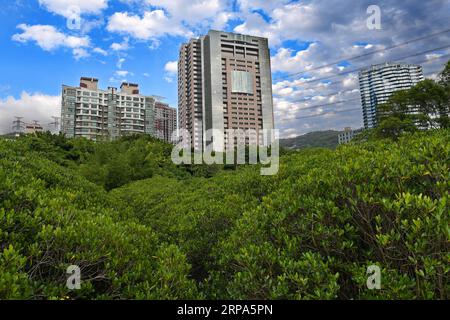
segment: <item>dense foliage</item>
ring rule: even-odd
[[[450,211],[450,130],[442,130],[404,134],[397,141],[379,140],[339,147],[336,151],[325,149],[308,149],[283,155],[278,176],[261,176],[257,166],[244,166],[231,170],[174,166],[170,160],[170,146],[147,137],[133,137],[110,143],[95,143],[82,139],[68,140],[61,136],[44,135],[23,137],[15,141],[0,139],[0,299],[21,299],[196,299],[213,298],[236,299],[365,299],[392,298],[450,299],[449,265]],[[367,290],[367,266],[377,264],[382,270],[382,290]],[[79,265],[82,273],[82,289],[71,291],[66,286],[68,265]]]
[[[310,148],[314,147],[335,149],[338,145],[338,141],[339,131],[328,130],[326,131],[322,131],[312,132],[299,136],[293,138],[281,139],[280,142],[280,146],[285,148],[294,149],[299,149]]]

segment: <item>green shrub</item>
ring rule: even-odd
[[[218,167],[211,169],[172,165],[170,158],[171,146],[147,137],[130,137],[114,142],[95,143],[82,139],[68,140],[61,136],[29,136],[13,141],[0,140],[0,299],[354,299],[448,299],[450,295],[449,267],[450,211],[450,130],[435,130],[401,135],[397,140],[374,140],[340,147],[336,150],[310,149],[282,154],[278,176],[261,176],[258,166],[241,166],[233,169]],[[76,264],[81,268],[82,290],[68,290],[66,268]],[[381,290],[367,290],[367,266],[376,265],[381,268]]]

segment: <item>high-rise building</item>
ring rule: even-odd
[[[408,89],[424,79],[423,74],[422,67],[419,65],[392,63],[383,63],[385,64],[375,65],[360,71],[359,75],[359,79],[364,125],[366,129],[376,127],[377,123],[377,105],[385,103],[394,92]]]
[[[203,76],[201,40],[197,39],[192,39],[187,43],[182,45],[180,50],[178,68],[178,96],[179,128],[189,130],[191,141],[183,141],[197,149],[201,148],[203,143],[202,137],[203,125]]]
[[[362,128],[354,130],[350,127],[346,127],[343,132],[339,133],[338,136],[338,141],[339,145],[344,144],[346,144],[350,142],[358,135],[363,132],[363,129]]]
[[[37,121],[33,121],[35,122],[31,124],[26,124],[25,127],[25,134],[31,134],[40,133],[44,132],[44,129],[42,125],[40,125]]]
[[[270,54],[267,38],[258,37],[210,30],[208,34],[197,39],[193,39],[181,46],[178,67],[179,113],[179,128],[189,131],[191,138],[190,145],[196,149],[204,148],[212,143],[215,151],[223,151],[226,146],[235,144],[234,140],[229,142],[224,134],[227,129],[255,130],[259,138],[258,144],[263,144],[262,129],[274,129],[272,85]],[[216,130],[222,134],[206,136],[207,130]]]
[[[157,101],[155,104],[155,131],[156,137],[169,143],[173,143],[178,142],[172,139],[172,135],[177,129],[177,110],[174,108],[172,108],[167,104],[162,103]]]
[[[62,90],[62,102],[61,115],[62,119],[61,130],[68,137],[84,137],[93,140],[105,139],[112,140],[124,135],[131,134],[146,134],[155,135],[154,127],[155,101],[154,97],[141,95],[137,84],[127,83],[122,83],[120,91],[110,86],[107,90],[100,90],[98,87],[98,80],[94,78],[88,78],[82,77],[80,81],[80,86],[76,87],[63,85]]]

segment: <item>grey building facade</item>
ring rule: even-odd
[[[168,104],[156,101],[155,104],[155,131],[156,137],[167,142],[172,143],[177,142],[172,139],[173,134],[177,129],[177,111],[175,108],[171,108]]]
[[[408,89],[424,79],[423,74],[422,67],[418,65],[394,63],[383,63],[385,64],[375,65],[360,71],[359,76],[359,80],[364,126],[367,129],[377,127],[377,105],[385,103],[394,92]]]
[[[154,97],[141,95],[137,84],[127,83],[122,83],[120,91],[110,86],[107,90],[100,90],[98,87],[98,80],[94,78],[87,78],[83,77],[80,81],[80,86],[76,87],[63,85],[62,91],[61,124],[61,132],[70,138],[83,137],[93,140],[114,140],[124,135],[135,134],[149,134],[155,136],[154,120],[155,116],[155,101]]]
[[[338,136],[338,141],[339,145],[346,144],[352,141],[355,137],[356,136],[363,132],[363,130],[362,128],[354,130],[350,127],[346,127],[343,132],[339,133]]]
[[[271,68],[268,42],[266,38],[210,30],[208,34],[198,39],[192,39],[189,43],[183,44],[180,50],[179,69],[179,120],[180,128],[189,130],[192,139],[190,143],[195,149],[202,148],[212,145],[214,150],[223,151],[228,145],[234,145],[235,141],[227,141],[228,137],[224,134],[227,129],[256,130],[259,144],[263,144],[262,129],[274,129],[274,124]],[[222,133],[206,136],[207,130],[216,130]]]

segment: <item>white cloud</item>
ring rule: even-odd
[[[0,99],[0,131],[2,134],[11,132],[11,126],[15,116],[24,117],[24,122],[32,122],[33,120],[37,120],[41,122],[41,124],[46,124],[52,122],[52,116],[57,116],[60,114],[61,100],[61,96],[52,96],[39,93],[35,93],[31,94],[23,91],[19,99],[14,98],[16,97],[9,96],[4,99]]]
[[[12,40],[23,43],[34,42],[45,51],[52,51],[61,48],[68,48],[73,50],[73,53],[76,58],[86,57],[87,53],[86,48],[90,47],[90,38],[87,36],[80,37],[67,35],[59,31],[54,27],[49,25],[36,25],[30,26],[25,24],[21,24],[17,26],[23,32],[13,35]]]
[[[217,30],[222,30],[226,29],[227,26],[229,21],[237,17],[238,16],[236,13],[230,12],[221,12],[214,18],[214,22],[212,23],[211,28]]]
[[[71,17],[74,13],[85,14],[99,14],[103,10],[107,8],[108,4],[108,0],[39,0],[40,5],[44,7],[49,11],[66,17]]]
[[[165,68],[164,68],[166,72],[170,73],[175,74],[178,72],[178,61],[170,61],[165,64]]]
[[[311,62],[307,59],[314,55],[318,46],[317,44],[313,43],[307,49],[296,52],[294,56],[293,54],[294,50],[287,48],[279,48],[274,56],[272,56],[272,71],[275,72],[279,71],[283,72],[292,73],[297,72],[300,70],[309,69],[312,67]]]
[[[101,48],[97,47],[98,48],[94,48],[93,51],[94,52],[104,56],[107,56],[108,54],[109,53],[105,50]]]
[[[177,24],[174,24],[164,11],[159,9],[157,10],[145,12],[143,18],[137,15],[133,15],[126,12],[117,12],[110,17],[107,27],[107,30],[111,32],[116,32],[129,35],[140,40],[150,40],[165,35],[182,35],[180,36],[192,35],[185,28]]]
[[[126,77],[130,75],[131,76],[134,74],[128,71],[123,70],[119,70],[115,72],[116,75],[120,77]]]
[[[115,51],[125,51],[129,49],[129,39],[127,38],[126,37],[122,43],[115,43],[111,44],[110,48]]]
[[[227,7],[227,1],[215,0],[176,0],[178,1],[170,0],[147,0],[148,3],[154,6],[163,8],[169,12],[174,21],[183,21],[187,24],[193,26],[204,20],[214,20],[218,15],[223,14]]]
[[[152,10],[144,11],[143,15],[138,15],[127,12],[117,12],[110,17],[107,29],[111,32],[116,32],[129,35],[139,40],[149,40],[153,42],[164,36],[173,36],[192,37],[196,34],[206,32],[210,27],[220,29],[225,27],[229,21],[237,16],[232,10],[231,1],[225,0],[146,0],[145,2]],[[158,41],[156,44],[152,43],[151,48],[157,47]],[[134,4],[135,1],[126,1]]]
[[[73,54],[75,59],[78,60],[84,58],[86,58],[90,56],[89,52],[86,49],[82,48],[76,48],[74,49],[73,50]]]
[[[58,31],[55,27],[48,25],[38,25],[30,26],[25,24],[21,24],[16,27],[23,31],[22,33],[13,35],[13,40],[20,42],[25,43],[29,41],[35,41],[43,50],[50,51],[62,47],[74,48],[87,47],[90,45],[90,39],[86,36],[82,37],[70,36]]]
[[[119,59],[116,64],[117,68],[121,69],[126,60],[125,58],[119,58]]]
[[[263,0],[238,0],[237,2],[241,10],[241,11],[245,12],[259,9],[264,11],[266,12],[270,12],[274,9],[291,1],[289,0],[269,0],[271,1]]]
[[[128,82],[127,78],[131,76],[134,76],[134,73],[124,70],[118,70],[116,71],[115,71],[113,76],[111,78],[110,76],[109,82],[116,84],[120,84],[126,82]]]
[[[178,61],[170,61],[166,63],[164,68],[165,72],[165,76],[164,77],[165,81],[169,83],[173,83],[178,72]]]

